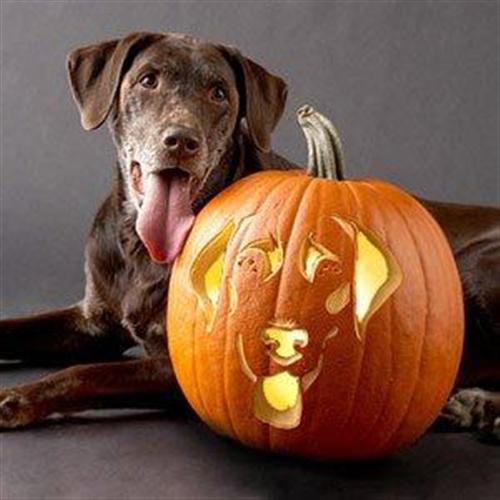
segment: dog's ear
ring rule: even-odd
[[[287,85],[281,78],[272,74],[255,62],[241,55],[239,51],[233,47],[219,46],[234,70],[241,99],[241,116],[246,118],[250,138],[258,149],[267,152],[270,148],[270,138],[273,131],[283,113],[287,96]]]
[[[372,316],[389,298],[401,284],[403,277],[401,269],[393,254],[386,246],[373,232],[361,227],[356,223],[337,216],[332,217],[343,229],[353,242],[355,250],[355,258],[353,283],[354,287],[354,319],[356,336],[361,339]]]
[[[132,33],[124,38],[108,41],[98,44],[75,49],[67,56],[67,67],[69,80],[73,96],[81,115],[81,122],[84,129],[91,130],[99,127],[106,119],[110,111],[122,78],[127,60],[150,43],[162,36],[158,34],[148,33]]]

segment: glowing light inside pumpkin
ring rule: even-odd
[[[306,252],[305,259],[305,265],[304,271],[306,276],[311,283],[314,278],[316,270],[320,262],[324,259],[324,255],[313,245],[309,245]]]
[[[338,216],[331,216],[355,243],[356,252],[353,281],[355,304],[354,311],[356,336],[360,340],[372,315],[376,312],[401,284],[403,277],[400,267],[392,254],[375,234],[355,223]],[[327,300],[327,309],[333,310],[340,301],[340,296],[330,296]]]
[[[371,242],[363,232],[358,232],[357,237],[357,250],[354,279],[356,287],[356,304],[355,309],[358,322],[361,324],[369,312],[372,303],[377,293],[382,287],[387,280],[389,275],[389,268],[385,258],[381,251]]]
[[[306,346],[308,341],[308,336],[307,331],[300,329],[292,329],[275,327],[265,328],[263,335],[263,339],[266,344],[272,345],[272,355],[276,355],[284,360],[291,360],[296,361],[302,357],[301,353],[296,351],[296,346],[298,345],[302,347]]]
[[[211,303],[214,309],[217,305],[219,300],[220,293],[220,289],[224,268],[225,252],[221,252],[218,256],[215,261],[211,264],[205,274],[204,278],[204,282],[205,292],[208,299]]]
[[[191,269],[191,282],[203,309],[207,320],[207,331],[211,331],[213,327],[220,296],[220,292],[224,270],[224,264],[227,246],[235,228],[235,224],[231,221],[224,227],[222,231],[209,241],[195,259]]]
[[[369,320],[373,315],[397,289],[403,280],[401,268],[390,251],[389,252],[373,233],[361,229],[357,231],[356,240],[357,249],[354,280],[356,301],[355,311],[356,319],[356,336],[361,339]]]
[[[263,389],[264,397],[271,407],[278,411],[286,411],[294,407],[300,395],[300,387],[299,378],[289,374],[286,370],[276,375],[265,377],[263,381]]]
[[[283,261],[283,249],[281,245],[277,245],[271,250],[267,252],[267,254],[271,267],[271,274],[274,275],[282,267]]]
[[[300,377],[292,375],[286,371],[266,376],[258,376],[252,371],[245,354],[242,335],[237,335],[236,348],[242,370],[254,385],[253,409],[255,417],[262,422],[283,429],[291,429],[300,425],[302,413],[302,394],[306,392],[319,376],[323,365],[323,351],[327,342],[338,333],[338,328],[334,327],[323,340],[319,357],[316,364],[311,370]],[[306,330],[298,330],[286,320],[276,320],[267,330],[271,330],[271,336],[275,339],[283,339],[287,333],[296,332],[286,338],[292,338],[306,346],[309,336]],[[303,356],[294,350],[291,357],[281,358],[280,364],[286,366],[293,364]],[[271,342],[268,337],[265,330],[262,335],[262,340],[266,343]],[[281,354],[291,354],[292,350],[288,348]],[[277,361],[275,353],[270,351],[271,358]],[[276,324],[282,325],[276,328]],[[288,332],[283,331],[288,328]]]

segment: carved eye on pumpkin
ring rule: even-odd
[[[342,266],[340,257],[322,245],[315,241],[311,233],[304,241],[301,246],[299,267],[302,274],[306,280],[312,283],[317,279],[331,279],[336,275],[342,274]],[[325,303],[325,307],[329,314],[333,315],[338,313],[347,306],[350,301],[351,289],[350,283],[344,281],[334,289],[327,297]]]
[[[271,235],[269,237],[261,240],[254,241],[249,244],[238,254],[236,262],[237,269],[243,269],[255,273],[260,271],[262,280],[265,282],[270,280],[279,272],[283,265],[284,257],[284,252],[282,243]]]
[[[299,269],[304,278],[312,284],[316,277],[328,275],[331,273],[338,274],[342,273],[342,268],[340,258],[335,254],[314,240],[311,233],[302,243],[300,254]]]

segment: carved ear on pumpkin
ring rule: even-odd
[[[162,37],[164,35],[148,33],[133,33],[124,38],[108,41],[98,44],[75,49],[67,56],[67,68],[69,80],[74,99],[80,112],[82,125],[85,130],[92,130],[98,128],[106,119],[110,111],[122,78],[127,61],[140,50]]]
[[[220,45],[219,48],[226,57],[234,71],[241,99],[241,116],[246,118],[249,134],[252,141],[259,150],[266,152],[270,151],[270,137],[283,113],[287,96],[287,85],[281,78],[272,74],[255,62],[245,57],[234,47]]]
[[[205,315],[207,322],[207,331],[209,332],[213,329],[217,309],[220,297],[224,268],[224,264],[227,246],[235,230],[236,224],[232,220],[205,245],[192,264],[190,276],[192,285]]]
[[[359,227],[356,223],[334,216],[333,218],[350,237],[355,245],[354,281],[354,297],[355,305],[354,309],[356,334],[360,340],[366,329],[368,322],[375,312],[379,309],[401,284],[403,276],[399,265],[392,254],[374,233],[364,228]]]

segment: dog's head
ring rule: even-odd
[[[283,112],[286,98],[286,84],[254,62],[244,57],[235,48],[210,43],[187,35],[176,34],[134,33],[124,38],[76,49],[68,56],[68,71],[73,94],[80,112],[83,127],[88,130],[96,129],[109,118],[110,129],[118,151],[119,163],[127,197],[138,214],[136,228],[151,256],[156,262],[167,263],[172,261],[180,250],[193,221],[193,213],[233,177],[242,120],[246,122],[249,138],[258,150],[268,151],[270,143],[270,136]]]

